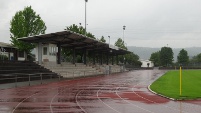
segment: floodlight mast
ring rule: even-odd
[[[85,37],[86,35],[86,4],[88,1],[89,0],[85,0]]]
[[[126,27],[124,24],[123,29],[123,44],[124,42],[124,31]]]
[[[109,46],[110,44],[110,36],[108,36],[109,40]]]

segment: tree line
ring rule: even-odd
[[[174,59],[173,55],[174,55],[172,48],[168,47],[162,47],[161,50],[156,52],[152,53],[149,60],[151,60],[153,62],[155,66],[161,66],[166,67],[175,65],[174,66],[178,65],[176,66],[187,66],[192,65],[190,66],[197,65],[201,65],[201,53],[199,53],[199,54],[195,56],[190,59],[188,53],[185,49],[181,49],[178,55],[177,56],[177,60],[176,62],[172,62],[175,61],[172,59]]]

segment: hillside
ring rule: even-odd
[[[142,47],[128,46],[128,50],[134,52],[136,54],[141,58],[139,59],[145,59],[145,60],[150,58],[151,54],[154,52],[156,52],[160,50],[162,48],[154,48],[146,47]],[[189,57],[191,58],[196,55],[200,53],[201,53],[201,47],[190,47],[188,48],[184,48],[188,53]],[[179,53],[179,51],[183,48],[172,48],[174,53],[174,62],[177,61],[177,56]]]

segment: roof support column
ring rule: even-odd
[[[13,53],[14,55],[14,61],[17,61],[18,59],[18,52],[16,48]]]
[[[38,45],[38,64],[42,64],[42,42],[39,42]]]
[[[86,52],[87,52],[85,47],[84,50],[84,63],[86,66]]]
[[[103,63],[103,53],[101,52],[100,58],[101,56],[100,61],[101,66]]]
[[[118,66],[119,58],[118,60],[118,55],[116,55],[116,63]]]
[[[95,65],[95,56],[96,58],[95,54],[95,50],[93,53],[93,65]]]
[[[76,54],[75,48],[73,48],[73,64],[75,64]]]
[[[106,64],[108,65],[109,63],[109,52],[107,52]]]
[[[112,65],[114,65],[113,54],[112,56]]]
[[[61,43],[59,43],[61,42],[57,43],[58,50],[57,57],[57,64],[61,64]]]
[[[8,53],[8,59],[10,62],[11,58],[10,55],[10,50]]]

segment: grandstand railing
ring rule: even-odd
[[[15,87],[17,87],[17,83],[20,82],[28,82],[29,87],[31,85],[31,81],[33,81],[37,79],[33,79],[35,78],[40,78],[38,79],[37,80],[40,80],[40,84],[43,84],[43,80],[48,79],[47,77],[49,77],[49,79],[53,79],[53,75],[54,77],[55,73],[36,73],[32,74],[18,73],[13,73],[11,74],[2,74],[1,73],[0,78],[1,76],[0,81],[12,80],[15,82],[5,82],[8,83],[14,83],[15,85]],[[59,81],[61,79],[60,74],[58,77]],[[27,79],[25,80],[24,81],[21,79]],[[20,81],[18,80],[22,80],[23,81]],[[0,83],[3,84],[1,81]]]

